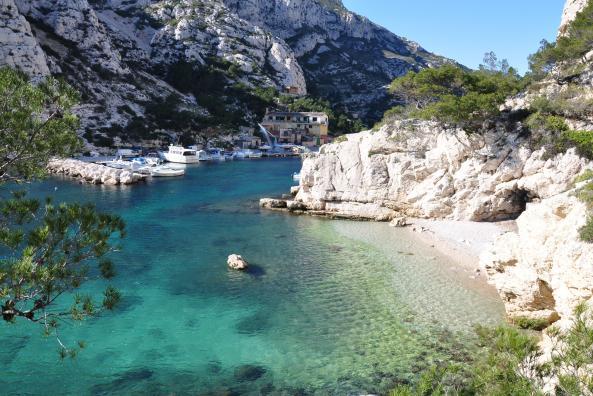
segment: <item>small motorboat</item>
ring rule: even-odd
[[[294,181],[300,181],[301,177],[300,173],[296,172],[294,173],[293,173],[292,177]]]
[[[180,168],[175,169],[167,166],[158,166],[156,167],[150,168],[150,172],[152,177],[177,177],[182,176],[186,173],[184,169],[178,169]]]
[[[250,158],[262,158],[263,154],[260,150],[249,150],[247,157]]]
[[[103,162],[102,164],[109,167],[116,169],[128,169],[132,167],[132,162],[124,159],[121,155],[112,160]]]

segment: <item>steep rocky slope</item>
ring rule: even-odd
[[[262,26],[287,42],[293,50],[305,72],[310,90],[316,94],[337,101],[351,111],[357,113],[364,118],[377,119],[381,117],[390,100],[384,87],[396,77],[400,76],[411,70],[442,64],[444,60],[428,52],[417,44],[394,34],[362,17],[348,11],[340,1],[290,0],[223,0],[228,7],[244,19],[258,26]]]
[[[32,75],[54,74],[66,77],[82,94],[82,105],[79,110],[86,138],[98,144],[109,144],[120,138],[134,141],[158,138],[156,131],[171,132],[204,130],[210,128],[235,131],[242,125],[252,127],[267,105],[254,92],[255,88],[270,87],[280,91],[292,86],[301,94],[306,94],[309,86],[317,94],[331,98],[335,106],[345,105],[351,113],[372,114],[371,109],[383,106],[386,99],[384,86],[393,78],[408,71],[440,63],[444,60],[346,10],[340,1],[302,0],[280,1],[186,0],[0,0],[0,64],[17,67]]]

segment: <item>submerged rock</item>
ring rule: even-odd
[[[287,201],[282,199],[265,198],[261,198],[263,199],[260,199],[260,205],[262,208],[275,209],[283,209],[287,208]]]
[[[244,270],[248,269],[249,265],[247,261],[241,256],[236,254],[233,254],[228,257],[227,262],[229,268],[236,270]]]
[[[242,365],[235,370],[234,375],[235,379],[242,382],[247,381],[254,381],[260,378],[265,375],[267,371],[264,367],[255,365]]]

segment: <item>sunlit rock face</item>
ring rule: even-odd
[[[322,146],[320,153],[310,155],[305,159],[301,173],[300,189],[296,197],[311,210],[321,210],[339,215],[342,210],[350,215],[359,209],[358,217],[388,220],[384,210],[389,210],[392,217],[404,215],[415,217],[481,221],[492,221],[514,218],[523,212],[528,202],[547,198],[567,190],[576,176],[587,166],[588,162],[571,151],[553,158],[545,158],[543,149],[531,150],[528,139],[517,130],[509,131],[501,127],[492,129],[481,135],[469,135],[462,130],[447,128],[435,122],[413,121],[393,121],[378,130],[351,135],[343,142]]]
[[[578,12],[582,10],[587,4],[588,0],[567,0],[565,5],[559,30],[559,35],[566,33],[566,30],[569,23],[574,20]]]

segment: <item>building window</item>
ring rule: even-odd
[[[318,118],[317,117],[313,117],[313,122],[317,122]]]

